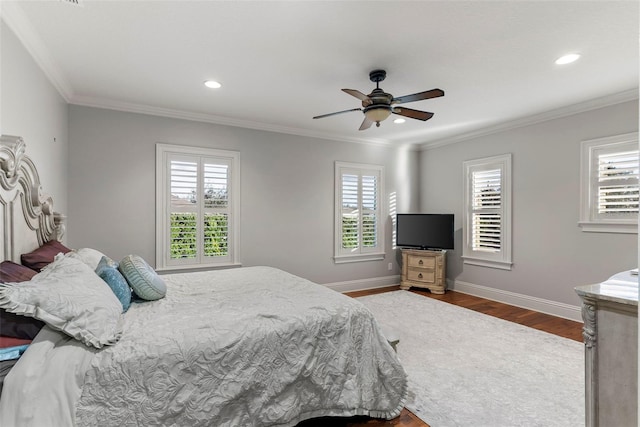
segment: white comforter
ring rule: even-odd
[[[134,304],[126,314],[123,337],[116,345],[99,350],[91,349],[60,333],[45,327],[7,377],[0,404],[0,426],[127,426],[169,425],[180,426],[290,426],[310,417],[365,415],[388,418],[396,417],[403,407],[406,394],[406,374],[369,311],[359,302],[324,287],[276,269],[265,267],[252,267],[232,270],[166,275],[168,294],[163,300]]]

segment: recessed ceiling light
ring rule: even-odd
[[[406,120],[402,118],[398,118],[393,121],[393,122],[397,124],[400,124],[405,122]]]
[[[563,56],[559,58],[554,62],[559,65],[563,65],[571,63],[579,59],[580,55],[576,53],[572,53]]]
[[[221,85],[219,82],[211,80],[208,80],[204,82],[204,85],[209,88],[216,89],[221,87]]]

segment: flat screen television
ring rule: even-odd
[[[454,249],[454,214],[397,214],[396,219],[396,243],[398,247],[409,247],[425,249]]]

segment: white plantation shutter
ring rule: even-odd
[[[492,169],[492,170],[472,172],[472,189],[473,193],[472,208],[472,250],[498,252],[501,248],[501,169]]]
[[[180,158],[172,158],[170,162],[170,231],[170,246],[174,249],[171,254],[171,258],[196,258],[197,253],[198,237],[197,225],[198,221],[197,189],[198,175],[198,165],[197,161]]]
[[[360,223],[359,198],[359,175],[345,174],[342,175],[342,214],[341,221],[342,237],[341,239],[342,249],[358,249]]]
[[[195,206],[196,201],[197,179],[197,164],[195,161],[175,160],[171,160],[171,201],[172,207],[178,208]]]
[[[229,166],[223,162],[210,159],[203,160],[204,174],[204,257],[226,257],[228,254],[228,239],[229,229],[228,225],[229,217],[229,200],[228,196],[229,178]]]
[[[225,163],[218,161],[209,159],[205,159],[204,164],[204,178],[205,200],[205,206],[209,208],[218,207],[227,207],[228,203],[228,192],[229,166]]]
[[[381,205],[383,174],[382,166],[363,165],[340,162],[336,162],[336,247],[335,256],[336,262],[343,262],[358,260],[379,259],[384,250],[382,243]]]
[[[469,161],[464,162],[465,181],[464,186],[465,209],[463,213],[463,257],[464,263],[503,269],[511,269],[511,198],[511,154]]]
[[[239,173],[239,156],[236,152],[157,144],[157,168],[159,172],[157,187],[157,258],[156,263],[159,268],[190,268],[209,265],[232,264],[237,262],[237,253],[234,253],[234,243],[237,239],[237,229],[235,217],[237,217],[237,191],[235,181]]]
[[[579,224],[583,231],[598,232],[637,233],[639,190],[639,164],[638,133],[631,133],[581,142],[581,203]]]
[[[607,153],[600,154],[598,157],[598,214],[613,215],[636,215],[638,211],[638,150],[630,151]]]
[[[378,200],[379,199],[378,190],[378,177],[375,175],[362,175],[362,204],[361,208],[362,212],[362,219],[361,223],[362,231],[362,247],[373,248],[377,247]]]

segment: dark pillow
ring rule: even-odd
[[[0,349],[13,347],[31,344],[32,340],[25,339],[11,338],[13,337],[0,336]]]
[[[41,321],[34,318],[18,315],[8,312],[4,309],[0,309],[0,335],[8,337],[23,339],[34,339],[40,330],[45,324]]]
[[[3,261],[0,265],[0,283],[17,282],[21,282],[30,280],[37,273],[33,270],[20,264],[15,263],[11,261]]]
[[[44,325],[42,321],[29,317],[21,316],[8,312],[0,308],[0,335],[4,337],[32,340]],[[0,265],[0,283],[11,282],[22,282],[30,280],[36,273],[35,271],[22,265],[14,263],[10,261],[3,261]]]
[[[57,240],[51,240],[35,250],[29,253],[21,255],[21,263],[25,266],[39,272],[54,260],[55,256],[59,253],[67,253],[72,251]]]

